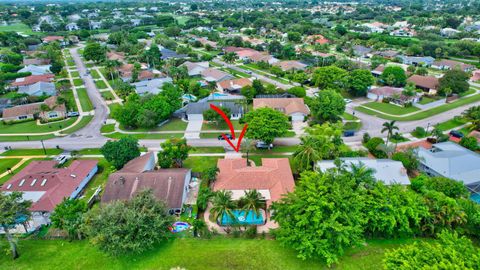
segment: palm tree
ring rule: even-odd
[[[371,168],[366,167],[364,163],[360,162],[359,164],[350,163],[350,171],[354,178],[356,179],[357,185],[361,183],[372,183],[374,178],[373,176],[375,172],[375,170]]]
[[[254,145],[254,140],[253,140],[249,138],[244,138],[241,145],[243,151],[245,151],[247,156],[247,166],[249,166],[250,165],[249,160],[249,152],[253,149]]]
[[[244,212],[246,217],[250,211],[253,211],[258,217],[260,214],[260,209],[264,209],[265,205],[263,197],[257,190],[253,189],[252,190],[246,191],[245,190],[245,194],[240,200],[240,201],[242,205],[242,209]]]
[[[399,130],[399,127],[394,124],[396,124],[396,120],[391,120],[393,121],[383,123],[383,127],[384,127],[381,131],[383,134],[386,130],[387,132],[386,144],[388,144],[389,140],[393,134],[394,130]]]
[[[474,106],[476,107],[471,107],[462,113],[463,117],[472,124],[470,128],[473,130],[476,129],[476,130],[480,130],[480,106]]]
[[[108,60],[107,62],[106,60],[105,66],[107,70],[110,74],[111,81],[112,80],[114,80],[114,73],[116,72],[116,68],[122,65],[121,64],[118,60]]]
[[[213,206],[211,209],[211,213],[215,216],[213,216],[216,221],[218,222],[220,218],[226,215],[230,216],[232,219],[236,219],[235,218],[233,214],[233,210],[236,206],[232,199],[232,192],[230,191],[222,190],[217,192],[216,192],[214,196],[212,202]]]
[[[297,165],[299,171],[304,171],[313,168],[315,162],[321,160],[322,156],[320,152],[318,147],[319,142],[311,137],[301,137],[301,143],[293,154],[294,161]]]

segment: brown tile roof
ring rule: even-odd
[[[222,89],[238,89],[242,88],[246,86],[250,86],[252,85],[252,81],[247,78],[237,78],[239,79],[227,80],[223,81],[218,83]]]
[[[53,81],[54,75],[52,74],[45,74],[41,75],[33,75],[22,78],[15,79],[17,80],[10,85],[17,87],[20,86],[32,85],[38,82],[49,82]]]
[[[138,173],[144,172],[147,165],[149,161],[150,161],[154,154],[153,152],[149,152],[132,160],[125,164],[124,167],[118,172]]]
[[[472,75],[470,79],[471,81],[475,82],[479,80],[480,80],[480,70],[476,70],[472,72]]]
[[[123,61],[125,58],[125,53],[121,52],[107,52],[107,58],[110,60],[116,60]]]
[[[214,183],[214,191],[223,190],[250,190],[254,189],[259,190],[269,190],[270,197],[267,201],[267,205],[269,205],[273,202],[278,200],[286,193],[293,191],[295,185],[288,158],[262,158],[262,166],[252,167],[248,167],[245,159],[219,159],[217,163],[219,170],[216,181]]]
[[[140,71],[140,72],[138,76],[138,78],[140,81],[143,80],[153,79],[155,77],[154,73],[148,70],[144,70]]]
[[[433,64],[433,65],[438,66],[447,66],[451,69],[457,68],[458,67],[463,70],[475,68],[475,66],[470,64],[465,64],[465,63],[452,60],[442,59],[444,60],[436,61]]]
[[[253,101],[253,108],[256,109],[258,108],[267,107],[278,110],[288,115],[295,113],[301,113],[307,115],[311,112],[304,103],[303,98],[254,98]]]
[[[76,191],[80,184],[86,177],[97,165],[98,160],[74,160],[69,167],[63,168],[54,168],[58,164],[54,161],[33,161],[3,185],[0,189],[2,191],[19,191],[24,192],[24,196],[29,197],[29,192],[44,192],[32,205],[30,211],[44,211],[51,212],[65,197],[69,197]]]
[[[207,68],[201,72],[202,77],[206,79],[206,78],[210,78],[216,81],[220,80],[227,77],[234,77],[228,73],[224,72],[223,71],[211,68]]]
[[[23,59],[23,65],[46,65],[50,64],[50,59],[34,58],[30,59]]]
[[[42,39],[45,42],[59,41],[63,41],[64,39],[64,37],[62,36],[47,36]]]
[[[42,104],[45,104],[55,111],[64,112],[66,112],[66,108],[64,104],[58,105],[56,103],[57,99],[56,95],[48,98],[43,102],[34,103],[16,106],[11,108],[7,108],[3,110],[3,118],[9,118],[16,117],[24,115],[29,115],[33,114],[40,113],[40,108]]]
[[[406,80],[409,82],[413,82],[417,86],[430,89],[437,89],[439,85],[439,81],[436,77],[430,76],[413,75]]]
[[[297,70],[301,70],[305,69],[307,65],[302,63],[298,61],[292,60],[288,60],[286,61],[282,61],[272,64],[275,66],[279,66],[282,70],[287,71],[294,69]]]

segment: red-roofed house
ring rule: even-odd
[[[27,229],[29,231],[33,230],[41,225],[50,223],[50,215],[54,210],[57,205],[61,203],[64,198],[76,199],[97,171],[97,160],[75,160],[69,167],[61,168],[57,168],[57,162],[53,161],[33,161],[21,171],[0,187],[0,191],[7,193],[16,191],[23,192],[23,199],[32,201],[32,205],[30,209],[32,213],[32,218]]]
[[[15,82],[11,83],[11,86],[15,88],[15,87],[26,86],[34,84],[38,82],[52,82],[54,78],[54,75],[52,74],[45,74],[41,75],[32,75],[25,77],[16,79]]]
[[[62,36],[47,36],[42,39],[43,43],[47,43],[54,42],[56,41],[60,43],[61,46],[66,46],[67,44],[64,37]]]
[[[322,35],[311,35],[306,38],[307,42],[311,43],[312,44],[317,44],[322,45],[331,42]]]
[[[479,81],[480,79],[480,70],[475,70],[472,72],[472,76],[470,77],[470,81],[475,82]]]
[[[217,87],[219,91],[227,92],[232,93],[239,93],[242,88],[246,86],[250,86],[252,85],[252,81],[250,79],[246,78],[240,78],[236,79],[222,81],[217,83]]]
[[[282,196],[294,190],[295,184],[288,158],[262,158],[262,166],[247,166],[247,160],[242,158],[240,159],[219,159],[217,165],[219,172],[213,186],[214,191],[224,190],[231,191],[233,200],[238,200],[245,195],[245,192],[251,190],[257,190],[262,196],[266,203],[267,208],[271,206],[272,202],[280,200]],[[269,219],[269,213],[266,218]]]
[[[253,101],[253,107],[254,109],[266,107],[274,109],[279,111],[283,113],[291,118],[293,122],[300,122],[304,121],[306,116],[310,114],[310,110],[304,103],[303,98],[254,98]]]

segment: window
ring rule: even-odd
[[[19,184],[19,186],[23,186],[23,185],[25,181],[25,179],[22,179]]]
[[[47,181],[47,179],[43,179],[42,184],[41,182],[41,186],[45,186],[45,185]]]
[[[19,120],[23,120],[28,118],[28,116],[24,115],[20,116],[18,116],[18,118]]]
[[[50,112],[48,115],[49,118],[57,118],[58,116],[59,115],[55,112]]]
[[[34,186],[37,180],[38,179],[34,179],[31,184],[31,186]]]

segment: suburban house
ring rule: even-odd
[[[216,180],[213,187],[214,191],[224,190],[231,191],[233,200],[238,200],[245,195],[245,192],[251,190],[257,190],[262,196],[266,203],[267,209],[271,206],[272,203],[281,199],[283,195],[293,191],[295,184],[288,158],[262,158],[261,162],[262,166],[247,166],[247,159],[241,158],[235,159],[218,159],[217,166],[219,170]],[[266,211],[264,220],[270,221],[270,212]],[[272,224],[272,229],[277,224]]]
[[[69,45],[63,36],[47,36],[42,39],[42,42],[46,44],[52,42],[57,42],[62,46],[64,46]]]
[[[115,201],[127,201],[131,199],[140,192],[149,189],[151,189],[156,199],[165,202],[169,210],[169,214],[180,214],[190,189],[190,185],[192,178],[190,169],[184,168],[163,169],[155,170],[155,156],[153,152],[149,152],[128,162],[122,169],[114,173],[110,174],[101,199],[101,203],[109,203]]]
[[[230,119],[234,120],[238,120],[244,114],[244,110],[243,106],[233,101],[211,101],[205,102],[189,103],[186,108],[185,112],[185,116],[187,120],[203,120],[203,112],[210,109],[210,103],[218,107],[225,107],[230,109],[231,115]]]
[[[201,75],[203,71],[209,68],[209,62],[206,61],[202,62],[192,62],[188,61],[184,63],[179,66],[181,67],[185,66],[187,69],[189,77],[190,76],[197,76]]]
[[[371,55],[372,50],[371,48],[360,45],[354,45],[352,49],[355,56],[360,57],[370,57]]]
[[[417,88],[421,89],[422,90],[430,95],[435,95],[437,92],[439,84],[439,79],[433,76],[429,76],[413,75],[407,79],[407,82],[413,82]]]
[[[359,157],[361,158],[340,158],[340,159],[346,167],[348,169],[350,169],[352,165],[357,166],[364,166],[367,168],[375,170],[374,171],[373,177],[387,185],[398,184],[405,185],[409,185],[410,181],[406,170],[401,162],[388,159],[375,159],[365,158]],[[336,168],[335,160],[325,160],[317,162],[316,168],[323,172],[327,170],[332,168]]]
[[[20,105],[14,107],[8,108],[3,109],[3,117],[2,117],[4,121],[20,121],[30,119],[34,119],[37,117],[47,121],[51,119],[64,118],[66,115],[66,108],[64,104],[59,105],[55,103],[58,101],[56,96],[53,96],[46,99],[42,102]],[[40,111],[43,104],[47,105],[50,109],[50,111]]]
[[[388,86],[384,86],[382,87],[372,88],[368,90],[367,97],[368,98],[379,102],[383,101],[384,98],[388,98],[395,102],[396,103],[403,104],[408,102],[415,103],[419,101],[420,99],[419,95],[411,96],[413,97],[405,96],[403,93],[404,89],[402,88],[397,88]]]
[[[452,142],[441,142],[433,145],[431,149],[419,148],[418,153],[420,164],[420,169],[429,175],[434,176],[441,176],[453,179],[458,181],[462,181],[471,192],[480,192],[480,155],[457,144]]]
[[[448,60],[444,59],[443,60],[437,61],[432,64],[432,68],[434,68],[444,70],[449,70],[457,68],[461,69],[463,71],[467,72],[471,71],[475,69],[475,66],[470,64],[467,64],[460,62],[452,60]]]
[[[17,73],[30,72],[32,76],[33,75],[40,75],[49,74],[51,73],[50,68],[52,66],[48,65],[28,65],[17,71]]]
[[[306,37],[306,42],[307,42],[313,45],[317,44],[321,45],[325,44],[329,44],[327,43],[331,42],[322,35],[311,35]]]
[[[165,60],[173,58],[179,59],[183,58],[187,58],[188,56],[184,54],[178,54],[174,51],[166,48],[161,47],[160,50],[162,56],[161,57],[162,60]]]
[[[206,70],[201,71],[201,75],[204,80],[208,82],[217,82],[217,83],[222,81],[234,79],[235,77],[232,75],[223,71],[216,69],[210,68],[204,69]]]
[[[51,59],[35,58],[26,58],[24,59],[23,60],[23,64],[24,66],[31,65],[40,65],[38,66],[45,65],[49,65],[51,61],[49,60]]]
[[[18,89],[17,93],[26,94],[30,96],[53,96],[57,94],[56,88],[54,83],[52,82],[48,82],[40,81],[33,84],[21,86],[18,87]]]
[[[374,52],[374,56],[375,55],[388,59],[393,59],[399,55],[399,52],[394,50],[381,50],[383,51],[378,51]]]
[[[375,77],[380,77],[383,73],[383,72],[385,69],[385,65],[382,64],[378,66],[373,70],[372,69],[371,74]]]
[[[140,95],[150,94],[154,94],[155,95],[161,92],[162,90],[163,85],[167,83],[173,83],[173,82],[172,78],[168,77],[164,77],[162,78],[157,78],[146,80],[142,80],[138,82],[132,83],[132,84],[135,88],[136,93]]]
[[[16,232],[20,233],[33,231],[40,226],[46,224],[50,224],[50,215],[54,210],[57,205],[61,203],[64,198],[69,198],[73,199],[77,198],[98,170],[97,166],[98,160],[75,160],[67,167],[61,168],[57,168],[57,162],[49,160],[50,161],[33,161],[8,181],[1,186],[0,191],[7,193],[16,191],[23,192],[23,199],[32,201],[32,206],[29,208],[32,213],[32,217],[25,226],[17,226]]]
[[[234,47],[226,47],[223,49],[225,53],[229,53],[232,52],[236,54],[239,58],[239,59],[244,61],[259,62],[267,62],[265,63],[273,64],[279,61],[279,60],[272,56],[264,52],[260,52],[256,50],[250,48]]]
[[[42,75],[32,75],[25,77],[17,78],[14,82],[10,84],[11,88],[17,88],[19,87],[31,85],[40,82],[52,82],[54,78],[54,74],[46,74]]]
[[[304,121],[306,116],[310,114],[310,110],[304,103],[303,98],[253,98],[253,108],[256,109],[266,107],[274,109],[281,112],[290,117],[293,122]]]
[[[70,23],[68,23],[65,27],[67,31],[72,31],[79,30],[79,28],[77,24],[78,23],[72,22]]]
[[[365,23],[360,26],[364,27],[367,31],[367,32],[374,33],[382,33],[386,27],[388,26],[380,22],[374,22],[372,23]]]
[[[239,79],[225,80],[217,83],[217,90],[230,93],[234,93],[238,94],[243,87],[252,85],[252,81],[250,79],[246,78],[237,78]]]
[[[111,51],[112,52],[107,52],[107,58],[108,60],[124,62],[125,58],[125,53],[121,52]]]
[[[444,28],[440,30],[440,34],[445,37],[452,37],[460,33],[461,33],[461,31],[451,28]]]
[[[132,75],[135,68],[133,64],[124,64],[118,68],[118,71],[123,81],[126,82],[132,79]],[[155,75],[152,71],[143,69],[138,72],[138,75],[137,80],[141,81],[148,80],[155,78]]]
[[[194,39],[199,42],[204,46],[208,45],[212,47],[213,48],[217,48],[218,45],[217,42],[211,41],[206,38],[201,37],[198,37]]]
[[[472,76],[470,77],[470,81],[475,82],[479,81],[480,79],[480,70],[475,70],[472,72]]]
[[[434,58],[429,56],[425,57],[411,56],[407,56],[401,55],[403,56],[399,56],[399,57],[402,61],[403,64],[417,66],[424,66],[428,67],[432,65],[433,64],[435,60]]]
[[[281,68],[284,71],[306,70],[307,65],[299,61],[293,60],[287,60],[285,61],[281,61],[273,64],[273,66],[277,66]]]

